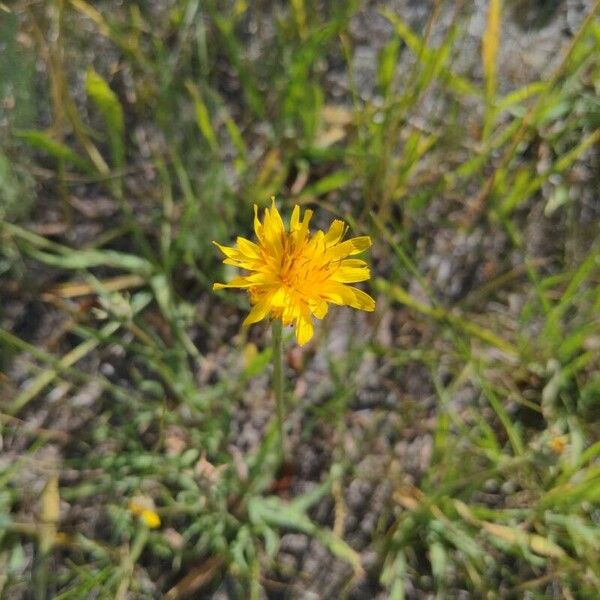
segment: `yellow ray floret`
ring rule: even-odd
[[[271,209],[265,209],[263,222],[259,220],[258,207],[254,206],[254,228],[257,239],[256,243],[242,237],[237,238],[235,247],[227,247],[214,242],[225,256],[224,263],[250,272],[235,278],[227,284],[215,283],[212,289],[235,288],[247,289],[252,303],[252,308],[243,325],[250,325],[268,317],[281,319],[284,325],[294,325],[297,340],[300,345],[307,343],[313,336],[312,316],[322,319],[326,315],[329,303],[348,306],[367,311],[373,311],[376,303],[367,293],[346,284],[364,281],[370,278],[370,271],[366,261],[356,258],[347,258],[362,253],[372,245],[369,236],[364,236],[343,240],[347,228],[341,220],[334,220],[327,232],[318,231],[312,235],[308,227],[313,212],[307,209],[301,217],[299,205],[294,206],[288,231],[273,201]]]

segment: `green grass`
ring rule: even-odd
[[[368,17],[386,21],[369,85],[363,81],[355,34],[367,3],[294,0],[271,10],[259,3],[174,0],[170,3],[57,1],[0,5],[0,33],[15,67],[0,62],[0,129],[0,314],[11,326],[0,328],[0,437],[6,457],[0,460],[0,598],[178,598],[221,588],[238,598],[287,597],[311,588],[325,597],[418,597],[419,592],[446,598],[465,590],[473,597],[592,598],[600,593],[600,370],[600,243],[597,211],[585,215],[597,192],[600,133],[600,1],[562,47],[551,71],[516,86],[500,67],[502,21],[510,20],[509,3],[488,3],[499,10],[500,25],[490,18],[466,68],[463,50],[469,43],[467,3],[435,3],[422,28],[382,6]],[[211,242],[251,234],[252,203],[266,206],[273,194],[285,214],[297,203],[315,208],[320,224],[335,216],[373,238],[371,291],[379,302],[374,318],[349,322],[357,332],[340,354],[335,344],[350,325],[336,316],[319,324],[310,349],[287,356],[288,389],[298,384],[290,424],[290,465],[280,465],[275,407],[269,394],[271,352],[264,324],[239,331],[247,305],[243,295],[211,292],[212,283],[228,277]],[[327,592],[305,573],[287,567],[279,545],[285,533],[299,532],[323,547],[347,577]],[[358,481],[381,493],[366,539],[352,530],[351,488]],[[127,509],[131,498],[141,495],[153,501],[162,526],[150,530]],[[302,471],[312,448],[325,457],[316,475]],[[246,444],[235,432],[249,421],[259,437]],[[361,398],[369,391],[382,400],[360,409]],[[291,466],[292,486],[284,485]]]

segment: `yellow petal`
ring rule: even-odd
[[[327,290],[322,296],[333,303],[340,305],[347,305],[361,310],[372,311],[375,309],[375,301],[367,294],[356,288],[340,283],[332,283],[327,286]]]
[[[327,254],[330,260],[342,259],[350,255],[358,254],[368,249],[371,245],[371,240],[369,236],[360,236],[345,241],[328,248]]]
[[[345,259],[340,262],[340,266],[347,267],[361,268],[365,267],[368,268],[368,265],[366,261],[362,259]]]
[[[256,286],[270,286],[274,284],[273,280],[272,275],[267,272],[261,271],[244,276],[243,279],[247,280],[251,285]]]
[[[259,259],[250,259],[245,257],[243,258],[227,258],[223,260],[223,264],[230,265],[243,269],[253,271],[257,269],[260,265]]]
[[[269,216],[270,218],[270,226],[273,231],[278,235],[285,232],[285,226],[281,216],[277,208],[273,198],[271,208]],[[265,228],[267,227],[265,219]]]
[[[267,286],[273,283],[271,277],[268,273],[260,272],[256,272],[249,275],[236,277],[227,283],[213,283],[213,290],[218,290],[228,288],[248,288],[258,286]]]
[[[314,327],[309,315],[302,314],[296,321],[296,329],[295,333],[297,342],[301,346],[305,345],[313,336],[314,331]]]
[[[346,229],[346,226],[344,222],[340,220],[334,220],[331,225],[328,231],[325,235],[325,240],[328,246],[335,244],[340,241],[344,234]]]
[[[223,259],[224,264],[232,265],[241,268],[249,270],[256,270],[256,266],[260,266],[260,254],[256,255],[250,255],[243,252],[238,248],[223,246],[213,241],[213,244],[218,247],[223,254],[228,258]],[[250,247],[244,246],[244,247],[248,253],[251,251]],[[247,240],[245,241],[249,244],[253,244]],[[257,245],[258,252],[260,251]],[[239,243],[240,238],[238,238]]]
[[[296,320],[302,313],[306,311],[306,304],[300,297],[289,292],[287,292],[285,298],[286,298],[285,302],[281,305],[282,319],[285,324],[290,324]]]
[[[303,216],[302,225],[302,229],[306,231],[307,233],[309,226],[309,224],[313,214],[313,211],[309,209],[306,209]]]
[[[312,257],[320,254],[325,259],[326,246],[325,235],[322,230],[317,230],[307,244],[307,250],[306,254]],[[331,260],[336,260],[334,259],[328,259]]]
[[[219,290],[229,288],[247,288],[251,287],[256,284],[250,281],[249,281],[247,277],[236,277],[226,284],[222,283],[213,283],[213,290]]]
[[[243,322],[243,326],[248,326],[252,324],[260,321],[266,317],[269,313],[271,307],[270,298],[270,294],[260,300],[258,303],[253,306],[250,312],[247,316]]]
[[[370,278],[370,271],[365,261],[354,259],[348,259],[342,261],[340,265],[331,277],[332,280],[343,283],[354,283],[367,280]]]
[[[258,207],[255,203],[253,206],[254,210],[254,228],[256,236],[259,241],[263,241],[263,226],[259,219],[258,212]]]
[[[357,288],[350,287],[353,293],[355,298],[355,302],[352,306],[361,310],[371,312],[375,310],[376,305],[375,301],[372,297],[361,290]]]
[[[315,317],[319,319],[323,319],[326,315],[328,311],[328,304],[325,300],[321,300],[310,305],[310,308]]]
[[[254,259],[260,258],[261,253],[258,245],[240,236],[236,238],[236,243],[238,247],[240,252],[247,257]]]
[[[349,305],[349,303],[353,301],[354,297],[349,290],[348,286],[338,283],[332,282],[322,292],[323,297],[330,302],[339,305]]]
[[[287,288],[282,286],[274,293],[271,301],[274,306],[282,309],[288,307],[294,307],[295,303],[294,298],[290,294]]]
[[[299,205],[295,205],[293,210],[292,213],[290,221],[290,231],[294,231],[300,228],[300,207]]]
[[[220,251],[226,256],[230,258],[237,256],[239,252],[236,248],[225,246],[222,245],[215,241],[212,241],[212,244],[219,248]]]
[[[262,232],[263,237],[262,244],[266,254],[270,255],[279,261],[283,252],[283,242],[286,236],[285,227],[274,203],[271,209],[265,209],[264,214],[264,218]]]

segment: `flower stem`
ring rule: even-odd
[[[286,458],[284,424],[285,412],[283,366],[282,331],[282,323],[280,319],[274,319],[272,322],[272,350],[273,372],[273,386],[275,395],[276,403],[277,416],[279,428],[279,436],[281,456],[284,462]]]

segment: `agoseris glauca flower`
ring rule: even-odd
[[[297,204],[293,210],[288,231],[273,201],[271,209],[265,209],[262,223],[259,218],[258,209],[255,204],[254,228],[257,239],[256,243],[242,237],[237,238],[235,247],[227,247],[214,242],[226,257],[224,263],[246,270],[250,273],[235,278],[227,284],[215,283],[212,289],[235,288],[247,289],[252,307],[243,325],[250,325],[268,317],[281,319],[284,325],[294,325],[296,338],[300,345],[307,343],[313,335],[312,315],[322,320],[327,313],[329,303],[348,306],[367,311],[373,311],[376,303],[369,295],[357,288],[346,284],[364,281],[370,278],[370,269],[364,260],[349,257],[362,253],[372,245],[368,235],[343,240],[347,228],[343,221],[335,219],[327,232],[319,230],[312,235],[308,227],[313,212],[307,208],[302,216],[300,208]]]

